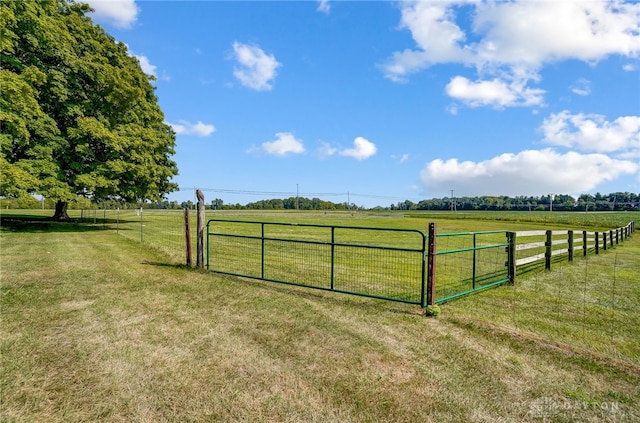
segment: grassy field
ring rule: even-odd
[[[506,258],[503,246],[506,241],[506,231],[552,229],[561,231],[565,235],[554,235],[554,241],[567,237],[565,229],[606,230],[625,225],[632,219],[640,221],[640,213],[620,212],[610,213],[488,212],[357,212],[228,210],[215,212],[208,210],[207,219],[227,220],[211,222],[210,232],[260,237],[263,230],[265,237],[321,242],[317,244],[267,241],[264,250],[259,239],[253,240],[214,236],[210,240],[211,269],[239,275],[264,278],[326,288],[330,287],[333,274],[335,289],[415,303],[421,302],[422,282],[421,267],[423,255],[419,252],[391,251],[387,249],[368,249],[344,246],[332,250],[326,245],[335,237],[335,243],[407,248],[419,251],[429,222],[437,222],[438,246],[436,297],[438,302],[455,297],[478,286],[489,285],[507,280]],[[170,264],[186,263],[183,210],[125,210],[70,210],[71,217],[98,228],[115,230],[119,234],[166,254]],[[51,210],[3,211],[7,219],[13,215],[41,219],[52,214]],[[196,215],[191,211],[191,237],[192,261],[195,261],[196,239]],[[518,275],[543,269],[544,262],[538,262],[518,267]],[[545,253],[543,245],[533,250],[517,251],[516,258]],[[334,234],[327,225],[378,228],[373,230],[336,229]],[[543,235],[533,239],[519,239],[519,243],[545,241]],[[474,245],[494,247],[470,252]],[[554,263],[567,260],[566,255],[554,257]],[[417,232],[396,232],[398,228]],[[475,235],[479,231],[497,231]],[[566,248],[566,243],[552,248]],[[264,252],[265,268],[261,260]],[[279,225],[285,221],[291,226]],[[336,265],[332,269],[332,256]],[[453,254],[446,253],[464,249]],[[589,254],[595,253],[592,246]],[[303,226],[311,224],[319,227]]]
[[[583,328],[558,342],[555,332],[571,332],[572,320],[562,323],[566,308],[541,301],[545,289],[555,289],[550,272],[546,282],[533,278],[537,285],[500,288],[445,304],[439,319],[425,318],[418,307],[201,273],[168,262],[164,254],[102,227],[51,223],[3,224],[0,237],[1,295],[1,319],[0,421],[79,421],[306,421],[331,422],[418,421],[429,422],[532,421],[631,422],[640,419],[640,360],[638,356],[638,322],[632,320],[614,336]],[[624,293],[629,316],[638,316],[638,288]],[[617,251],[640,255],[640,238],[636,235]],[[603,346],[597,355],[579,339],[586,333],[586,342]],[[384,223],[391,225],[391,219],[368,217]],[[606,346],[613,340],[615,344],[608,353]],[[490,229],[501,223],[486,222]]]
[[[588,314],[584,274],[610,278],[613,260],[638,262],[640,243],[638,234],[610,253],[530,278],[530,282],[499,288],[445,304],[439,319],[425,318],[418,307],[202,273],[174,264],[164,253],[102,227],[44,222],[11,224],[4,222],[0,234],[1,297],[0,386],[0,421],[135,421],[139,422],[172,421],[464,422],[529,421],[631,422],[640,419],[640,358],[637,346],[639,287],[621,285],[624,277],[618,274],[613,321],[620,330],[597,332],[598,321],[609,324],[611,316],[594,315],[596,326],[583,323]],[[355,225],[400,225],[395,217],[346,215],[333,218]],[[532,228],[547,223],[482,220],[484,229]],[[262,214],[262,219],[311,221],[328,219],[324,214]],[[440,231],[468,230],[469,218],[440,219]],[[422,217],[401,218],[400,227],[425,227],[427,221]],[[559,283],[572,275],[579,275],[574,285]],[[581,222],[558,223],[559,229]],[[549,291],[559,300],[547,301]]]

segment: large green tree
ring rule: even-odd
[[[80,196],[95,200],[116,199],[131,202],[160,199],[167,193],[178,189],[170,179],[177,174],[177,165],[170,157],[175,153],[175,134],[165,122],[152,83],[153,78],[143,72],[137,59],[129,55],[125,45],[116,41],[85,14],[91,10],[88,5],[65,0],[5,0],[0,3],[0,166],[2,173],[0,184],[0,196],[17,197],[32,194],[58,199],[54,218],[65,218],[67,203]]]

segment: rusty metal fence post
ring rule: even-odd
[[[435,301],[436,267],[436,222],[430,222],[428,229],[428,238],[427,261],[427,305],[435,305]]]
[[[516,265],[516,248],[517,236],[516,232],[507,232],[507,238],[508,242],[507,251],[507,262],[509,283],[514,285],[517,270]]]
[[[205,220],[205,201],[204,196],[200,190],[197,190],[198,201],[197,204],[197,255],[196,266],[201,269],[205,266],[204,254]]]

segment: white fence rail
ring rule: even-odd
[[[569,262],[577,255],[585,256],[590,253],[598,254],[622,242],[630,236],[635,230],[635,222],[630,222],[626,226],[606,231],[564,230],[521,231],[512,233],[513,253],[512,263],[514,275],[516,267],[544,261],[546,269],[550,269],[554,256],[557,260],[565,255]]]

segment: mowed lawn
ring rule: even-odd
[[[443,312],[438,319],[424,317],[419,307],[216,275],[167,264],[164,256],[111,231],[66,224],[47,223],[7,225],[3,222],[0,241],[1,290],[0,421],[32,422],[174,422],[195,421],[349,422],[517,422],[530,421],[631,422],[640,419],[640,365],[590,357],[566,347],[559,348],[515,330],[491,324],[486,301],[475,320],[472,297],[443,306]]]

